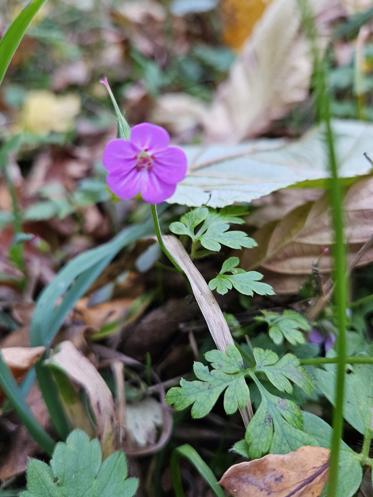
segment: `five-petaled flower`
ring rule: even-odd
[[[107,181],[109,187],[120,199],[129,199],[140,193],[145,202],[156,204],[160,203],[172,196],[176,189],[177,184],[186,177],[187,167],[187,159],[183,150],[179,147],[169,146],[170,138],[166,130],[159,126],[149,123],[142,123],[132,127],[130,139],[113,139],[105,147],[103,158],[103,164],[108,172]]]

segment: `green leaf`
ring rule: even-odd
[[[253,374],[253,378],[259,390],[261,397],[261,403],[254,416],[247,427],[245,438],[248,448],[248,453],[251,458],[257,458],[269,452],[274,453],[287,453],[304,445],[316,445],[315,440],[303,431],[303,421],[302,414],[299,408],[293,401],[275,396],[266,390]]]
[[[373,368],[369,365],[359,365],[355,364],[346,376],[345,381],[345,394],[344,419],[360,433],[364,435],[371,422],[371,410],[373,406]],[[336,375],[336,365],[325,365],[325,369],[315,369],[315,377],[317,381],[317,385],[320,390],[331,403],[334,404],[334,394]]]
[[[180,382],[180,386],[171,388],[167,394],[167,402],[177,410],[182,410],[192,405],[192,409],[191,413],[193,418],[201,418],[207,415],[213,408],[221,394],[225,391],[224,398],[224,409],[227,414],[234,414],[238,409],[246,406],[250,399],[250,392],[245,380],[245,371],[242,367],[242,358],[240,352],[232,345],[227,348],[226,352],[216,351],[209,351],[205,356],[208,361],[212,363],[212,368],[211,372],[208,367],[197,361],[194,365],[194,373],[198,380],[192,381],[188,381],[183,378]]]
[[[31,22],[46,0],[31,0],[31,2],[25,7],[11,24],[2,38],[0,42],[0,86],[13,57],[25,34]]]
[[[359,488],[362,480],[363,474],[362,468],[359,459],[359,455],[352,451],[346,443],[342,441],[340,463],[339,462],[340,468],[337,493],[338,497],[353,497]],[[316,439],[318,445],[329,449],[332,432],[331,426],[322,419],[312,413],[304,412],[303,414],[304,426],[304,431]]]
[[[192,210],[182,216],[179,222],[171,223],[170,230],[177,235],[186,235],[194,242],[198,241],[205,249],[216,252],[220,250],[222,245],[235,249],[246,248],[251,248],[256,246],[256,242],[243,231],[230,231],[230,224],[244,224],[243,219],[239,216],[243,214],[242,210],[232,209],[223,209],[219,211],[208,210],[205,206]]]
[[[65,443],[59,442],[55,449],[50,466],[33,459],[29,462],[27,472],[27,491],[22,493],[20,497],[133,497],[137,489],[137,480],[131,478],[127,480],[127,465],[125,456],[122,451],[114,453],[102,463],[102,457],[101,448],[98,440],[90,440],[86,434],[80,430],[76,430],[70,434]]]
[[[280,359],[276,353],[270,350],[265,350],[258,348],[254,348],[253,352],[256,363],[255,373],[259,372],[264,373],[274,387],[283,392],[292,393],[293,389],[291,382],[295,383],[307,393],[309,394],[313,391],[313,386],[311,381],[305,370],[300,365],[300,363],[297,357],[289,353],[285,355]]]
[[[284,339],[293,345],[301,344],[305,343],[304,332],[310,331],[311,327],[308,321],[300,314],[292,310],[286,310],[282,313],[279,313],[267,311],[262,311],[262,316],[255,318],[259,322],[264,322],[268,324],[269,331],[269,335],[275,344],[279,345],[283,343]]]
[[[255,293],[261,295],[273,295],[274,293],[273,288],[269,285],[260,281],[264,277],[261,273],[254,271],[245,272],[243,269],[237,267],[239,263],[239,259],[236,257],[231,257],[224,262],[218,275],[209,282],[209,288],[212,290],[216,290],[218,293],[223,295],[233,288],[242,294],[251,296]]]
[[[187,444],[185,444],[175,449],[172,454],[171,461],[171,476],[176,497],[185,497],[183,489],[182,482],[179,459],[182,457],[188,460],[195,468],[210,487],[216,497],[224,497],[225,495],[214,474],[210,468],[194,449],[194,448]]]

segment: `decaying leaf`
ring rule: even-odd
[[[248,136],[254,136],[264,131],[273,120],[282,117],[295,105],[305,100],[308,95],[312,70],[312,60],[309,43],[303,33],[302,20],[299,4],[296,0],[274,0],[266,10],[262,18],[256,25],[252,35],[247,42],[240,55],[231,68],[229,78],[221,85],[205,122],[207,139],[212,142],[231,141],[233,136],[237,142]],[[326,36],[326,19],[329,24],[332,16],[326,14],[332,12],[338,13],[336,0],[318,0],[309,3],[314,13],[317,28]]]
[[[76,384],[84,388],[88,396],[92,410],[95,416],[97,428],[97,434],[101,441],[103,447],[104,453],[111,453],[115,443],[115,411],[113,397],[107,385],[92,363],[69,341],[65,341],[60,343],[56,352],[51,358],[46,361],[46,364],[55,367],[61,371]]]
[[[318,273],[330,273],[333,262],[332,256],[333,234],[331,227],[327,196],[324,195],[314,202],[308,202],[292,210],[280,220],[268,223],[254,233],[254,237],[258,243],[258,247],[244,253],[240,263],[246,269],[261,267],[267,272],[280,274],[283,279],[292,278],[295,285],[291,284],[284,288],[283,282],[281,289],[270,275],[266,274],[266,280],[274,286],[276,291],[283,293],[291,293],[298,290],[307,277],[312,273],[316,266]],[[354,184],[346,191],[344,204],[345,210],[345,234],[348,245],[349,263],[357,267],[370,263],[373,259],[373,248],[368,246],[359,259],[355,259],[357,254],[369,241],[373,234],[371,221],[372,217],[373,178],[364,178]]]
[[[327,480],[329,450],[321,447],[304,446],[293,452],[283,455],[275,455],[271,454],[259,459],[234,465],[225,472],[220,483],[233,497],[319,497],[321,494]]]
[[[329,177],[327,153],[325,146],[323,128],[314,128],[306,133],[301,139],[295,141],[273,140],[258,140],[233,146],[223,145],[214,145],[204,148],[196,146],[184,147],[190,164],[189,175],[179,186],[169,202],[192,206],[224,207],[235,202],[251,202],[272,192],[300,183],[307,187],[323,187],[325,179]],[[373,125],[360,121],[334,120],[333,127],[335,134],[340,177],[351,178],[369,174],[372,166],[364,156],[365,152],[370,154],[372,150]]]
[[[126,432],[132,442],[134,442],[137,446],[142,447],[155,443],[157,436],[157,429],[162,425],[163,419],[162,406],[158,401],[152,398],[148,398],[139,402],[126,405]]]
[[[17,381],[21,381],[24,376],[27,372],[40,358],[45,351],[45,347],[11,347],[0,349],[0,351],[5,362],[8,366],[12,372]],[[0,390],[0,403],[4,397],[3,396]]]

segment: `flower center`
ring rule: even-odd
[[[140,170],[144,169],[149,170],[151,169],[153,165],[153,161],[152,156],[145,151],[142,151],[138,154],[137,159],[137,169]]]

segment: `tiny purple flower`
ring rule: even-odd
[[[334,346],[336,339],[335,335],[333,333],[329,332],[320,332],[317,328],[313,328],[310,333],[308,337],[309,342],[320,346],[324,346],[326,352],[330,350]]]
[[[183,150],[179,147],[169,146],[170,140],[168,132],[162,127],[149,123],[142,123],[132,127],[130,139],[114,139],[106,145],[103,156],[103,163],[108,172],[107,183],[111,190],[122,199],[129,199],[140,193],[145,203],[158,204],[172,196],[176,189],[177,184],[185,178],[187,170],[187,159]]]

